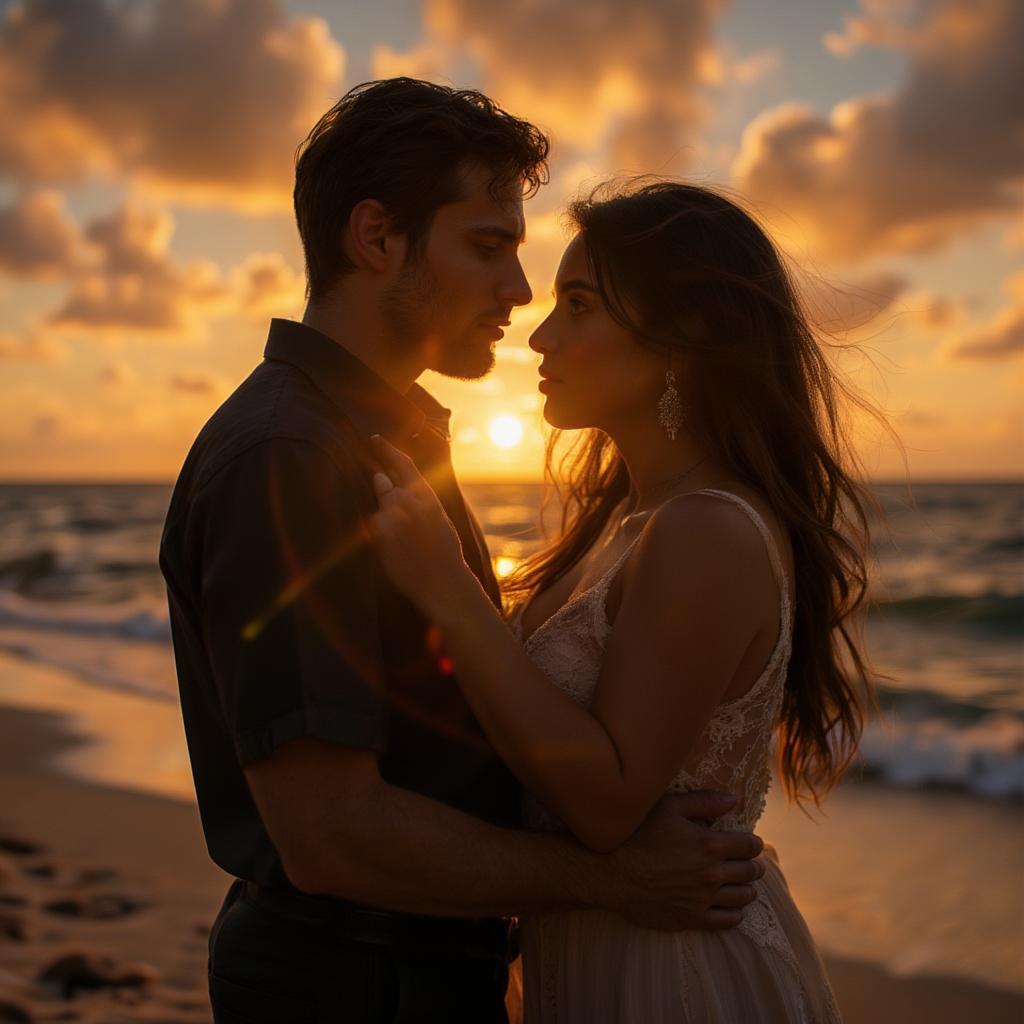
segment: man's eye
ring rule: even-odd
[[[499,250],[498,246],[494,245],[478,244],[477,248],[481,255],[488,257],[492,257],[496,256]]]

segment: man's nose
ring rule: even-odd
[[[513,306],[527,305],[532,299],[533,295],[524,271],[520,263],[516,260],[514,269],[507,278],[503,280],[500,290],[500,296],[502,300]]]

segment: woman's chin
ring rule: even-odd
[[[582,429],[590,425],[579,421],[579,418],[569,415],[566,410],[560,408],[548,398],[544,403],[543,416],[546,422],[555,429],[566,430]]]

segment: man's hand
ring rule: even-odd
[[[757,896],[752,882],[762,877],[765,869],[757,859],[764,845],[758,837],[750,833],[716,831],[698,822],[719,817],[735,805],[735,797],[703,792],[665,795],[628,842],[608,856],[610,869],[604,907],[640,926],[664,930],[713,930],[733,927],[742,920],[743,908]]]

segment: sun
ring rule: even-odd
[[[510,415],[500,415],[490,421],[488,431],[491,441],[500,448],[511,449],[520,443],[524,434],[523,424],[517,417]]]

